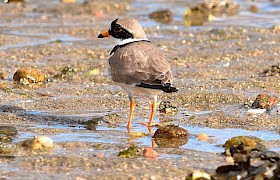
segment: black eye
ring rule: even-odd
[[[122,30],[122,28],[120,26],[116,25],[113,30],[115,32],[121,32]]]

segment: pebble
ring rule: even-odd
[[[53,140],[50,138],[46,136],[38,136],[31,139],[28,139],[22,142],[21,143],[22,146],[28,148],[32,150],[42,150],[53,149]]]
[[[103,159],[105,157],[104,153],[99,153],[95,155],[97,157]]]
[[[3,134],[7,136],[16,136],[18,133],[15,127],[11,126],[0,126],[0,134]]]
[[[276,25],[273,27],[273,31],[276,32],[280,32],[280,25]]]
[[[0,72],[0,79],[3,80],[7,79],[8,77],[8,75],[6,73],[2,72]]]
[[[158,154],[153,148],[147,147],[148,148],[144,148],[143,152],[143,156],[147,158],[150,158],[155,159],[158,155]]]
[[[161,10],[150,13],[152,14],[149,14],[149,18],[154,19],[156,21],[163,23],[169,23],[173,21],[173,14],[170,10],[166,9]]]
[[[208,136],[207,134],[201,133],[203,134],[199,134],[197,137],[198,140],[201,141],[207,141],[209,137]]]

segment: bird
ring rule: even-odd
[[[111,24],[109,30],[102,33],[97,38],[103,38],[112,37],[118,40],[119,43],[111,51],[108,59],[109,65],[109,74],[114,82],[127,92],[130,103],[130,111],[127,126],[128,130],[132,128],[132,122],[135,105],[134,95],[140,95],[153,96],[152,108],[148,124],[144,124],[149,127],[152,127],[157,104],[157,95],[163,92],[168,93],[178,92],[178,89],[171,84],[174,78],[169,63],[163,53],[153,45],[151,41],[147,37],[140,23],[136,19],[128,17],[114,19]]]

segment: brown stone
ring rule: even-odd
[[[34,83],[43,82],[46,80],[46,75],[39,70],[32,68],[20,68],[22,69],[18,69],[15,73],[13,77],[13,80],[16,81],[20,82],[21,81],[25,79],[26,80],[30,83]]]
[[[143,152],[143,156],[147,158],[151,158],[155,159],[158,155],[158,153],[152,148],[144,148]]]

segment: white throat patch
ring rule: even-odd
[[[129,39],[120,40],[115,38],[113,39],[117,42],[117,46],[118,44],[119,46],[127,44],[132,42],[143,41],[143,40],[150,41],[146,38],[136,39],[129,38]],[[113,56],[114,55],[114,51],[109,57],[109,58]]]
[[[120,41],[118,44],[118,45],[122,45],[133,42],[141,41],[145,40],[148,41],[148,39],[146,38],[136,39],[128,38],[130,39],[125,39]]]

